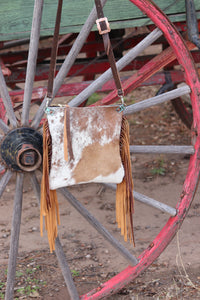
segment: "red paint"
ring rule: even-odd
[[[7,122],[6,111],[2,100],[0,97],[0,119],[2,119],[6,124]]]
[[[74,96],[77,95],[87,87],[89,86],[90,82],[77,82],[73,83],[63,84],[56,95],[56,97]],[[145,86],[162,85],[165,83],[165,76],[164,72],[160,72],[155,74],[151,77],[145,81],[141,83],[141,86]],[[35,102],[41,102],[44,98],[46,94],[47,90],[45,87],[37,87],[39,88],[34,88],[32,94],[32,103]],[[10,91],[9,94],[13,103],[17,104],[18,103],[22,103],[23,101],[24,90],[13,90],[15,91]],[[183,72],[175,70],[171,71],[168,71],[174,84],[177,84],[184,81],[184,76]],[[113,80],[110,80],[104,84],[101,88],[97,90],[98,93],[109,92],[114,90],[115,88],[115,84]],[[6,113],[6,112],[3,105],[2,99],[0,97],[0,118],[3,119]],[[122,77],[122,82],[126,81],[128,77]],[[20,108],[22,107],[18,107],[18,109]]]
[[[90,65],[90,61],[87,60],[82,62],[82,61],[75,64],[74,64],[69,72],[68,76],[85,76],[89,73],[92,79],[97,74],[101,74],[109,68],[110,66],[107,60],[100,60],[93,62],[92,61]],[[25,81],[26,71],[26,67],[22,68],[16,67],[11,66],[10,69],[12,73],[7,79],[6,77],[6,83],[8,84],[21,83]],[[142,56],[137,58],[131,62],[128,66],[123,69],[123,71],[129,71],[136,70],[140,69],[154,57],[153,55],[145,55],[147,56]],[[36,71],[35,81],[47,80],[48,78],[49,68],[48,66],[38,65]],[[195,60],[195,62],[200,62],[200,55],[199,51],[194,51],[192,54]],[[176,65],[178,65],[177,60],[175,60],[170,63],[169,63],[168,67],[172,67]],[[58,67],[57,70],[56,75],[58,71]]]
[[[141,86],[143,82],[147,80],[154,74],[167,65],[175,60],[176,58],[175,54],[171,47],[169,47],[156,56],[148,62],[139,70],[123,83],[123,88],[125,96],[126,95],[130,92],[132,91],[139,86]],[[94,104],[95,106],[100,105],[106,105],[115,103],[119,98],[116,89],[99,101]],[[194,48],[193,44],[189,42],[187,42],[188,49],[190,49],[190,50]]]

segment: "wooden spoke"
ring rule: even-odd
[[[55,241],[55,251],[64,279],[70,295],[72,299],[78,300],[79,298],[78,293],[76,289],[75,285],[72,278],[71,272],[66,259],[59,237],[57,235],[57,237]],[[40,195],[41,191],[40,186],[37,179],[35,172],[34,172],[30,174],[31,178],[31,180],[39,205],[40,203]]]
[[[10,41],[4,42],[2,49],[5,49],[3,50],[7,49],[20,46],[20,45],[24,45],[29,43],[30,39],[29,38],[25,38],[23,39]]]
[[[4,105],[7,113],[7,115],[12,126],[15,127],[17,126],[17,121],[14,112],[12,104],[7,88],[6,84],[2,71],[1,67],[0,66],[0,93],[3,100]]]
[[[42,16],[43,6],[43,0],[35,0],[35,4],[34,8],[32,26],[30,42],[28,60],[26,78],[25,82],[24,97],[22,113],[22,123],[25,127],[29,125],[29,117],[30,105],[32,96],[32,92],[33,86],[36,67],[36,63],[38,50],[38,46],[40,33],[40,28]]]
[[[57,93],[62,84],[64,79],[67,75],[76,58],[80,51],[93,26],[94,25],[97,18],[96,7],[94,6],[88,18],[78,36],[64,62],[58,74],[55,79],[54,85],[53,96]],[[104,6],[107,0],[103,0],[102,2],[102,6]]]
[[[8,133],[9,129],[10,130],[8,126],[4,123],[2,119],[0,119],[0,128],[5,134]]]
[[[134,256],[121,244],[101,225],[87,210],[66,188],[65,187],[60,189],[61,192],[67,199],[74,208],[91,224],[106,240],[110,242],[110,243],[115,249],[119,251],[120,254],[130,262],[133,266],[137,264],[138,262],[137,258]]]
[[[125,81],[123,83],[123,87],[124,93],[125,95],[132,91],[138,87],[144,82],[157,72],[176,59],[175,53],[171,47],[169,47],[156,56],[147,63],[139,70],[137,71]],[[119,99],[116,89],[115,91],[110,92],[107,96],[100,100],[95,103],[95,105],[106,105],[114,103]],[[187,45],[190,50],[194,48],[194,45],[187,41]]]
[[[32,172],[30,175],[32,185],[37,199],[39,204],[40,204],[40,193],[41,193],[40,189],[40,185],[37,179],[35,172]]]
[[[3,193],[8,183],[12,176],[12,172],[11,170],[7,170],[2,176],[0,180],[0,198]],[[0,167],[2,167],[2,171],[4,170],[3,166]]]
[[[96,7],[94,7],[91,12],[87,20],[83,26],[76,40],[73,45],[64,62],[55,79],[54,83],[53,94],[53,98],[54,98],[62,84],[64,79],[67,75],[76,58],[80,51],[94,24],[97,18]],[[34,129],[38,128],[40,122],[45,110],[46,103],[46,99],[44,99],[34,118],[33,117],[32,126]],[[102,0],[102,6],[104,6],[107,0]],[[48,103],[50,104],[53,99]]]
[[[150,107],[163,103],[167,101],[172,100],[183,95],[190,93],[190,87],[186,85],[183,86],[178,88],[160,95],[147,99],[131,105],[127,106],[124,112],[125,115],[129,115],[139,111],[141,111]]]
[[[133,191],[134,199],[138,201],[148,205],[149,206],[153,207],[159,210],[167,213],[173,216],[176,216],[177,212],[176,209],[163,203],[156,200],[145,195],[139,193],[135,191]],[[116,190],[116,185],[114,184],[105,184],[105,186],[107,186],[113,189],[114,190]]]
[[[0,165],[0,173],[4,171],[5,169],[5,168],[1,163]]]
[[[21,220],[22,205],[23,189],[23,184],[24,174],[20,173],[17,174],[16,186],[14,202],[13,215],[11,233],[10,249],[9,256],[7,279],[6,291],[5,300],[9,300],[14,299],[14,286],[16,269],[16,265],[18,250],[19,239]]]
[[[62,246],[58,237],[57,237],[55,241],[55,249],[56,255],[58,259],[59,264],[62,271],[63,276],[70,295],[72,300],[78,300],[80,299],[76,288],[72,277],[71,272],[65,257]]]
[[[175,208],[172,207],[160,202],[156,200],[139,193],[135,191],[134,192],[134,199],[145,204],[146,204],[159,210],[167,213],[171,215],[172,216],[176,216],[177,212]]]
[[[136,57],[162,35],[162,32],[158,29],[156,29],[152,32],[139,43],[120,59],[117,63],[117,68],[119,72],[121,70],[126,66]],[[112,72],[110,68],[100,76],[83,91],[78,95],[71,101],[69,103],[70,106],[77,106],[79,105],[90,96],[99,88],[112,77]],[[97,105],[102,104],[98,102],[97,102],[96,101]]]
[[[163,154],[187,154],[191,155],[195,153],[195,150],[193,146],[186,146],[168,145],[131,145],[130,148],[130,152],[136,154],[142,153]]]

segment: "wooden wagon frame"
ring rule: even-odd
[[[137,258],[116,240],[110,234],[79,202],[65,187],[60,191],[74,207],[127,259],[130,265],[117,275],[100,286],[79,298],[71,273],[58,236],[56,240],[56,252],[68,290],[72,299],[100,299],[116,292],[138,276],[143,271],[160,255],[173,238],[183,221],[192,202],[198,182],[200,166],[199,160],[200,142],[200,85],[198,63],[200,63],[199,40],[200,20],[200,2],[196,0],[177,1],[169,0],[167,4],[163,1],[137,0],[123,1],[115,0],[101,1],[104,6],[104,13],[108,18],[112,30],[110,35],[119,71],[134,71],[128,78],[122,74],[123,87],[125,95],[140,86],[158,84],[162,86],[158,94],[153,97],[128,106],[123,114],[130,115],[149,107],[173,100],[175,108],[187,126],[191,128],[192,142],[189,146],[161,145],[153,146],[131,145],[129,150],[133,153],[167,153],[186,154],[190,155],[190,161],[182,192],[175,208],[133,191],[135,199],[170,214],[169,219],[156,237]],[[19,163],[19,149],[24,154],[33,149],[34,145],[29,149],[22,151],[23,143],[30,144],[30,135],[40,134],[40,128],[44,117],[46,86],[35,87],[34,82],[47,80],[51,53],[51,38],[53,34],[57,7],[57,3],[49,0],[35,0],[35,4],[31,1],[18,0],[16,1],[2,1],[0,12],[0,44],[1,58],[0,81],[0,114],[1,144],[0,148],[1,160],[0,196],[2,195],[13,173],[17,173],[9,260],[6,293],[5,300],[13,299],[17,253],[21,219],[23,182],[26,172],[30,173],[36,195],[40,200],[40,187],[35,171],[41,168],[33,161],[31,169]],[[109,105],[115,103],[118,99],[108,62],[104,53],[103,43],[96,32],[95,21],[97,17],[93,1],[72,1],[63,1],[63,5],[58,52],[57,67],[52,100],[56,97],[76,96],[68,102],[69,106],[76,106],[87,105],[87,100],[95,91],[109,93],[94,105]],[[160,44],[163,50],[155,55],[140,55],[142,51],[152,44]],[[185,94],[189,95],[192,114],[188,111],[181,97]],[[78,83],[68,83],[66,79],[72,76],[82,76],[84,80]],[[33,117],[30,112],[33,102],[40,106]],[[21,138],[22,134],[26,136],[25,141]],[[101,75],[95,80],[97,73]],[[14,141],[19,139],[19,144]],[[20,88],[24,83],[24,89]]]

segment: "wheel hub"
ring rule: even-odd
[[[41,165],[42,159],[42,135],[38,133],[38,132],[31,128],[25,127],[21,127],[23,128],[18,128],[13,130],[9,132],[3,140],[0,147],[0,153],[2,162],[6,165],[6,167],[11,169],[14,171],[23,171],[30,172],[36,170]]]

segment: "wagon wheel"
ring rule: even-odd
[[[125,94],[133,90],[148,78],[166,65],[176,57],[185,72],[185,86],[166,93],[129,106],[125,109],[125,114],[129,115],[152,106],[171,100],[184,94],[190,94],[193,111],[193,126],[192,131],[193,145],[183,146],[131,146],[130,151],[136,153],[184,153],[191,154],[188,170],[182,192],[175,207],[171,207],[134,191],[135,199],[170,214],[171,216],[155,238],[149,245],[137,258],[111,236],[107,230],[88,212],[66,188],[61,189],[62,193],[75,208],[127,259],[131,265],[95,290],[81,297],[81,299],[99,299],[116,292],[135,278],[153,262],[163,251],[170,242],[179,228],[192,202],[198,181],[200,167],[198,158],[200,146],[199,134],[200,130],[199,96],[200,92],[200,82],[187,46],[171,23],[153,3],[146,0],[131,0],[131,2],[144,12],[158,27],[152,32],[117,63],[119,71],[163,34],[169,43],[170,47],[158,55],[127,80],[124,84]],[[0,85],[1,93],[10,123],[10,128],[0,119],[1,137],[1,154],[3,161],[1,168],[6,170],[0,181],[0,194],[1,196],[13,173],[17,171],[16,182],[16,192],[14,203],[8,273],[6,299],[13,299],[16,262],[21,218],[23,181],[25,175],[29,173],[38,198],[40,193],[40,189],[35,172],[40,166],[42,157],[41,138],[39,130],[40,122],[43,116],[45,105],[45,100],[41,105],[29,125],[31,96],[34,78],[34,71],[36,60],[36,51],[38,47],[39,31],[42,12],[42,1],[35,0],[35,5],[30,47],[24,93],[24,99],[20,125],[16,119],[2,73],[0,71]],[[54,96],[58,91],[61,85],[84,42],[96,19],[96,10],[93,9],[57,76],[54,83]],[[65,259],[59,238],[56,238],[56,254],[60,263],[65,281],[72,299],[79,299],[68,265]],[[109,69],[69,103],[72,106],[77,106],[86,99],[101,85],[111,77],[111,73]],[[109,104],[118,100],[115,90],[96,104]]]

